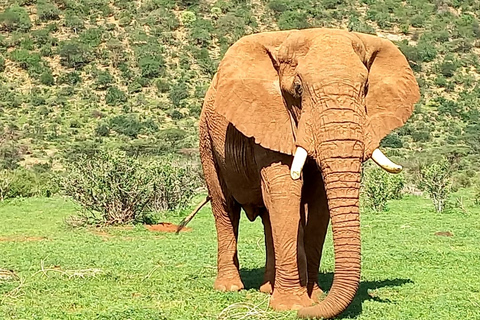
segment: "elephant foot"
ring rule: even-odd
[[[218,278],[218,276],[214,284],[214,289],[220,291],[224,292],[229,291],[233,292],[242,290],[245,287],[239,277],[237,278]]]
[[[314,284],[308,284],[307,286],[308,290],[308,294],[312,300],[313,302],[318,303],[323,300],[326,296],[326,295],[323,290],[319,287],[317,283],[312,283]]]
[[[294,291],[274,290],[270,300],[269,304],[271,308],[278,311],[295,310],[301,309],[301,308],[313,305],[314,303],[308,296],[306,288],[304,288]]]
[[[272,283],[271,281],[266,281],[260,286],[259,291],[263,293],[271,294],[273,292],[273,288]]]

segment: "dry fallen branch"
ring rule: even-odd
[[[256,305],[245,303],[236,303],[229,306],[224,309],[219,315],[217,319],[220,320],[228,320],[233,319],[237,320],[244,319],[265,319],[268,315],[267,309],[268,307],[268,302],[263,308],[259,307],[266,303],[264,302],[260,303],[262,304]]]
[[[69,279],[72,278],[77,278],[96,277],[96,275],[101,273],[104,272],[100,269],[92,268],[92,269],[70,270],[63,270],[59,267],[54,266],[54,267],[45,268],[44,265],[44,260],[41,260],[41,270],[38,271],[32,275],[32,277],[36,275],[37,274],[41,273],[45,276],[48,277],[48,272],[55,272],[68,277]]]

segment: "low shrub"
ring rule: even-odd
[[[446,202],[452,191],[452,174],[453,170],[452,165],[446,158],[442,158],[438,161],[434,161],[420,168],[420,174],[421,178],[418,184],[419,188],[427,193],[432,201],[437,212],[442,212],[445,208]]]
[[[37,12],[38,18],[42,21],[58,20],[60,17],[60,11],[54,4],[43,1],[39,1],[37,4]]]
[[[155,210],[177,210],[187,206],[196,189],[200,184],[200,179],[191,166],[175,164],[162,159],[143,161],[138,158],[128,157],[125,152],[104,150],[91,154],[85,154],[70,162],[65,163],[66,174],[61,184],[63,189],[82,209],[82,216],[85,222],[97,224],[123,224],[138,220]]]
[[[367,208],[369,208],[377,212],[385,211],[387,208],[387,201],[393,199],[401,199],[402,195],[402,190],[405,184],[405,178],[403,173],[394,175],[376,167],[368,167],[363,170],[362,183],[362,197]]]
[[[127,100],[127,96],[122,90],[117,87],[113,86],[112,86],[108,88],[105,96],[105,100],[108,105],[119,105],[126,102]]]
[[[37,196],[45,196],[49,197],[59,192],[59,188],[55,182],[56,176],[49,170],[42,170],[28,169],[21,167],[14,170],[0,170],[0,202],[10,198],[16,198],[20,197],[23,198]]]
[[[0,14],[0,29],[8,31],[20,31],[25,32],[29,30],[32,26],[32,24],[28,12],[24,8],[17,5],[13,5],[1,13]]]

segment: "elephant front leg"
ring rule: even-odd
[[[262,292],[271,294],[273,291],[273,286],[275,278],[275,262],[274,247],[273,242],[271,225],[269,215],[269,213],[265,210],[261,215],[262,221],[264,228],[265,241],[266,257],[266,261],[264,279],[262,284],[260,287],[260,291]]]
[[[244,288],[239,273],[239,264],[237,250],[238,229],[240,214],[240,206],[232,200],[231,204],[227,204],[212,197],[212,210],[214,214],[217,233],[218,252],[217,261],[217,277],[214,286],[215,289],[221,291],[238,291]]]
[[[298,180],[292,180],[290,176],[290,170],[288,166],[281,163],[277,163],[262,169],[262,195],[270,217],[275,259],[275,280],[269,306],[276,310],[292,310],[311,305],[312,301],[307,295],[307,264],[303,241],[303,228],[300,215],[300,209],[302,182]]]

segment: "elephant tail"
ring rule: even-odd
[[[191,221],[201,208],[211,200],[211,196],[207,196],[188,216],[184,218],[178,226],[176,231],[176,235],[177,234]]]

